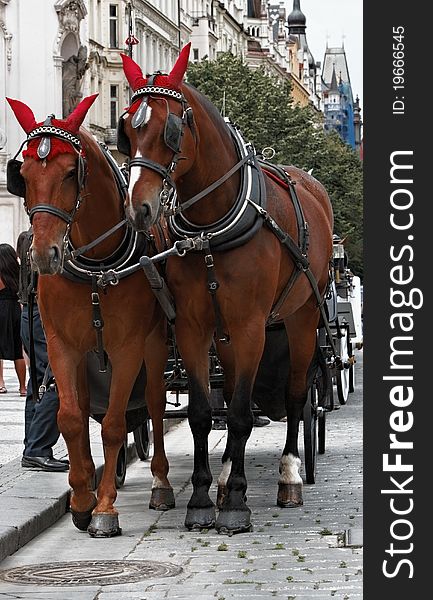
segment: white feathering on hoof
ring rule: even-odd
[[[291,484],[302,483],[302,479],[299,473],[301,465],[301,461],[299,457],[294,456],[294,455],[290,453],[287,455],[283,455],[280,461],[280,474],[279,483],[286,484]]]

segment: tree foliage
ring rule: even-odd
[[[333,230],[342,237],[347,237],[346,247],[349,258],[349,264],[354,273],[363,276],[362,250],[363,227],[362,218],[363,180],[362,164],[354,150],[343,142],[335,132],[326,133],[322,125],[321,115],[311,107],[303,107],[293,104],[290,94],[291,88],[289,81],[280,82],[275,76],[267,75],[262,68],[251,70],[241,59],[230,54],[223,54],[215,61],[204,61],[188,66],[188,81],[210,99],[222,113],[238,124],[246,139],[252,142],[259,151],[270,145],[276,152],[273,161],[282,164],[292,164],[306,170],[313,169],[313,174],[326,188],[333,204],[335,225]]]

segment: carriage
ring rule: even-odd
[[[281,167],[262,161],[252,145],[244,140],[237,127],[224,120],[210,101],[183,82],[191,47],[186,45],[169,75],[158,73],[146,78],[135,62],[123,54],[124,70],[133,92],[130,106],[119,120],[118,149],[129,157],[127,183],[119,174],[108,154],[80,125],[96,96],[85,98],[65,121],[50,116],[39,126],[31,110],[20,101],[8,100],[27,136],[24,163],[12,158],[8,165],[8,190],[22,197],[33,225],[32,262],[39,272],[39,304],[47,335],[48,351],[60,398],[58,421],[70,456],[71,511],[74,524],[94,537],[111,537],[122,533],[114,504],[119,450],[124,447],[128,399],[143,363],[146,367],[145,401],[153,427],[154,451],[150,468],[154,476],[150,507],[162,511],[174,507],[163,437],[167,388],[179,391],[187,381],[189,422],[194,440],[193,490],[184,523],[188,529],[215,527],[219,533],[239,533],[251,531],[251,512],[246,502],[245,447],[253,425],[252,400],[273,419],[287,418],[286,440],[280,461],[277,504],[285,508],[303,505],[298,446],[299,423],[304,418],[308,479],[314,480],[317,421],[320,434],[319,450],[324,450],[324,415],[333,405],[331,369],[344,369],[335,344],[342,336],[338,317],[334,334],[325,310],[332,245],[332,208],[325,188],[309,174],[294,167]],[[94,468],[88,437],[89,396],[85,370],[87,353],[96,347],[99,371],[107,370],[107,357],[111,363],[110,399],[102,423],[105,465],[96,496],[93,489]],[[217,510],[208,493],[212,479],[208,458],[208,437],[212,422],[209,379],[222,393],[227,406],[228,435],[218,485]],[[175,309],[175,340],[168,358],[166,324],[174,319]],[[277,379],[274,372],[283,366],[285,375]],[[145,437],[146,430],[140,425],[138,435]],[[167,361],[175,363],[167,376]]]

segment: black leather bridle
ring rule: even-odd
[[[131,119],[131,124],[134,129],[138,129],[145,122],[148,105],[148,97],[153,96],[163,97],[166,102],[167,110],[167,117],[164,129],[164,141],[167,147],[173,151],[173,157],[168,166],[163,165],[145,157],[136,157],[129,160],[127,167],[130,171],[132,167],[147,168],[152,170],[161,176],[163,185],[160,194],[160,209],[165,207],[175,186],[171,176],[179,162],[181,151],[181,142],[186,124],[193,130],[193,117],[192,110],[183,94],[177,91],[159,86],[153,85],[155,78],[161,73],[157,72],[150,77],[146,85],[136,90],[131,99],[131,105],[141,98],[141,103]],[[124,131],[123,115],[119,119],[118,136],[118,151],[129,154],[128,147],[129,141]],[[167,98],[174,99],[182,105],[182,115],[178,116],[170,111]]]
[[[59,127],[54,126],[50,123],[54,115],[49,115],[43,125],[37,127],[28,134],[27,138],[21,145],[14,158],[8,161],[7,170],[7,188],[10,193],[20,196],[24,198],[24,207],[28,215],[31,223],[35,214],[39,212],[50,213],[66,222],[69,229],[73,221],[82,200],[82,190],[85,185],[87,170],[86,160],[83,155],[81,140],[69,132]],[[16,159],[25,144],[38,137],[42,138],[38,147],[37,154],[41,160],[45,160],[49,154],[51,149],[51,138],[53,137],[68,142],[72,146],[78,157],[77,164],[77,195],[74,208],[70,211],[66,211],[60,208],[44,203],[38,204],[31,209],[27,208],[25,182],[20,172],[23,162]]]

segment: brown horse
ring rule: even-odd
[[[167,359],[165,320],[143,273],[138,271],[122,279],[122,270],[150,250],[148,238],[135,234],[125,221],[123,199],[115,179],[116,168],[109,165],[109,156],[87,131],[80,126],[96,95],[84,99],[66,120],[55,120],[52,114],[43,124],[37,125],[32,110],[20,101],[7,99],[28,137],[23,163],[12,159],[8,167],[8,189],[15,194],[25,196],[25,206],[33,226],[33,239],[30,251],[32,267],[39,272],[37,296],[47,340],[49,361],[55,378],[60,401],[58,424],[68,448],[70,463],[69,481],[73,491],[70,501],[74,524],[94,537],[109,537],[121,533],[114,503],[116,499],[115,472],[118,453],[126,435],[125,413],[132,388],[144,360],[147,368],[146,403],[153,422],[154,452],[151,467],[154,478],[150,507],[163,510],[174,506],[173,491],[167,478],[168,466],[163,440],[163,419],[166,398],[163,375]],[[108,410],[101,424],[105,463],[96,498],[92,487],[95,471],[89,444],[89,398],[85,377],[86,353],[96,348],[103,366],[105,351],[111,363],[112,373]],[[112,277],[117,274],[112,286],[103,281],[104,276]]]
[[[289,390],[286,400],[287,436],[281,459],[277,503],[282,507],[302,505],[302,483],[297,442],[298,432],[316,353],[316,334],[320,313],[318,305],[326,287],[332,248],[333,217],[329,198],[321,184],[308,174],[294,167],[276,173],[269,164],[263,172],[252,148],[243,141],[237,129],[226,122],[212,103],[191,86],[182,83],[189,56],[189,44],[183,50],[169,75],[157,74],[145,80],[139,66],[127,56],[123,56],[125,74],[134,92],[131,105],[119,123],[118,148],[129,155],[130,182],[127,203],[127,216],[136,229],[147,230],[165,211],[173,240],[189,240],[193,251],[168,259],[167,280],[177,306],[176,339],[188,375],[190,399],[188,416],[194,440],[193,494],[188,504],[185,524],[188,528],[217,526],[218,531],[233,533],[251,530],[250,511],[245,501],[247,484],[244,468],[245,447],[253,425],[251,394],[264,346],[267,319],[284,321],[290,349]],[[228,406],[228,437],[219,484],[219,512],[215,523],[215,507],[208,493],[212,478],[208,461],[208,437],[211,427],[211,411],[208,401],[208,350],[216,330],[218,351],[225,373],[225,396]]]

